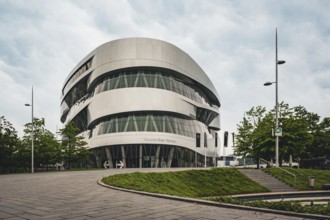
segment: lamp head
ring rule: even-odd
[[[277,63],[279,65],[286,63],[286,61],[282,60],[278,60]]]
[[[264,83],[264,86],[269,86],[273,84],[273,82],[268,82]]]
[[[29,104],[25,104],[25,106],[32,106]]]

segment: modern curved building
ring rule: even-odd
[[[72,121],[81,131],[80,135],[84,136],[90,150],[94,151],[94,166],[101,167],[107,162],[110,168],[115,167],[121,161],[128,167],[186,167],[203,166],[206,160],[208,166],[214,164],[215,158],[219,156],[217,131],[221,130],[219,113],[220,103],[215,87],[200,66],[186,53],[172,44],[160,40],[144,38],[128,38],[111,41],[98,47],[84,58],[71,72],[65,81],[62,91],[61,106],[61,122],[66,123]]]

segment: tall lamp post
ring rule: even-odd
[[[33,86],[32,89],[32,97],[31,104],[25,104],[25,106],[31,106],[31,128],[32,126],[31,133],[31,152],[32,150],[31,157],[31,173],[34,173],[34,130],[33,117],[34,119],[33,114]]]
[[[275,101],[275,107],[276,111],[275,116],[275,139],[276,137],[275,144],[275,155],[276,167],[279,167],[279,136],[281,136],[282,131],[280,127],[279,129],[278,110],[278,65],[284,64],[286,62],[283,60],[278,60],[278,53],[277,34],[277,27],[276,29],[275,43],[276,49],[275,59],[276,77],[276,81],[274,82],[268,82],[264,83],[264,86],[268,86],[274,84],[275,82],[276,86],[275,90],[276,88],[275,94],[276,92]]]
[[[205,131],[204,134],[204,151],[205,155],[204,162],[204,167],[207,167],[207,158],[206,154],[207,142],[207,136]]]

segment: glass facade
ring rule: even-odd
[[[197,152],[182,147],[176,146],[163,145],[145,144],[141,145],[135,144],[129,145],[119,145],[104,147],[93,150],[97,157],[99,161],[94,161],[96,167],[102,167],[105,161],[112,162],[112,166],[116,168],[116,164],[121,161],[125,163],[127,168],[152,168],[159,167],[157,168],[174,167],[203,167],[205,162],[205,157]],[[207,157],[207,166],[214,166],[213,162],[213,158]],[[106,155],[105,148],[109,150],[111,159]]]
[[[110,90],[131,87],[147,87],[168,90],[177,93],[193,100],[199,103],[210,105],[210,103],[204,93],[191,83],[184,82],[181,80],[167,73],[153,70],[131,70],[124,72],[118,72],[104,78],[92,89],[92,92],[88,92],[88,79],[84,78],[73,87],[66,95],[61,105],[61,112],[68,112],[67,109],[69,109],[74,105],[89,98],[95,94]],[[200,121],[208,125],[217,115],[217,113],[206,109],[196,107],[196,120]],[[86,71],[91,65],[92,60],[89,61],[81,67],[77,73],[77,77],[71,79],[75,79],[80,76],[82,71]],[[63,123],[66,119],[65,113],[61,120]]]
[[[189,98],[197,102],[202,104],[206,104],[210,105],[210,102],[206,96],[192,83],[183,82],[183,81],[167,73],[159,71],[151,70],[132,70],[128,71],[115,73],[102,79],[96,86],[94,90],[94,94],[100,93],[109,90],[131,87],[146,87],[162,89],[171,91],[179,94]]]
[[[202,122],[206,124],[207,125],[209,125],[218,114],[219,113],[213,112],[213,111],[201,108],[196,108],[196,118],[197,120]]]
[[[74,122],[75,127],[79,128],[79,131],[82,132],[87,130],[87,108],[84,108],[83,110],[79,112],[79,114],[72,119],[73,124]]]
[[[87,79],[85,79],[76,84],[65,97],[64,99],[65,105],[69,108],[70,108],[82,98],[87,95]],[[62,105],[64,106],[63,102]]]
[[[74,74],[73,73],[71,77],[67,82],[62,91],[62,95],[64,95],[64,91],[73,84],[75,80],[79,78],[82,74],[91,68],[92,64],[92,62],[93,58],[91,58],[86,62],[82,65],[82,66],[78,68],[76,72]]]
[[[101,122],[96,126],[98,130],[98,135],[109,133],[126,132],[163,132],[176,134],[190,137],[194,138],[197,133],[206,132],[207,128],[204,124],[192,119],[187,119],[181,118],[177,116],[171,115],[167,115],[170,113],[148,112],[132,112],[134,113],[129,113],[114,115]]]

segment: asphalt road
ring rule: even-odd
[[[26,174],[0,175],[0,219],[72,219],[170,219],[263,219],[267,220],[274,219],[300,219],[300,218],[274,214],[210,206],[147,196],[115,190],[103,187],[97,184],[97,180],[103,176],[112,175],[117,173],[142,171],[145,172],[155,171],[159,172],[169,170],[161,168],[159,169],[122,169],[87,171],[65,172],[54,172]]]

